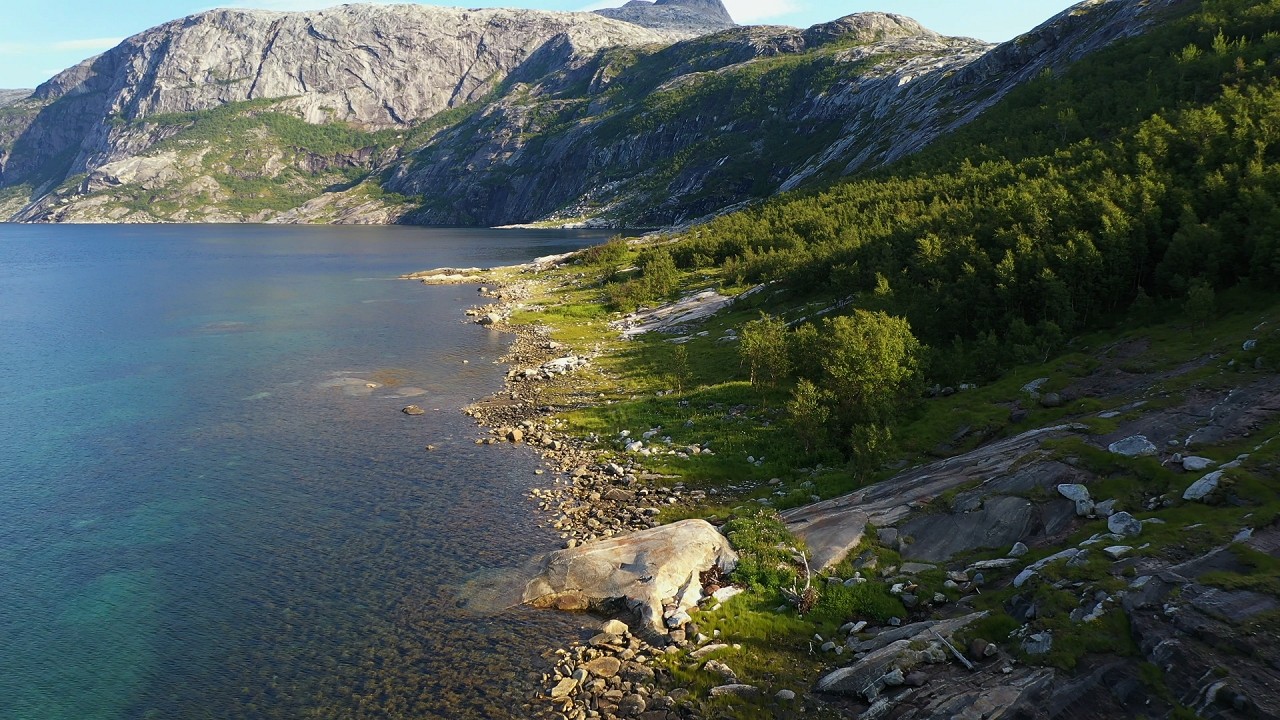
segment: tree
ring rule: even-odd
[[[670,377],[675,387],[677,393],[683,393],[685,388],[690,382],[692,376],[687,349],[684,345],[677,345],[673,347],[670,371]]]
[[[1215,311],[1215,294],[1211,285],[1203,279],[1196,279],[1191,283],[1184,306],[1184,311],[1194,330],[1201,328],[1213,318]]]
[[[793,431],[807,453],[819,447],[826,433],[826,425],[830,417],[831,411],[827,405],[828,399],[822,391],[808,379],[801,378],[798,382],[786,407],[787,419]]]
[[[919,344],[905,319],[878,312],[856,310],[853,315],[823,320],[824,353],[820,360],[823,371],[825,389],[832,394],[835,403],[836,417],[851,426],[863,422],[889,423],[896,418],[904,399],[913,394],[919,375]]]
[[[640,257],[638,263],[641,270],[641,276],[647,286],[648,296],[652,298],[664,297],[672,293],[677,285],[679,274],[675,263],[670,253],[664,248],[643,253]]]
[[[739,352],[742,362],[748,365],[750,370],[750,381],[753,387],[773,386],[780,379],[788,375],[791,367],[787,340],[788,329],[786,323],[776,317],[761,312],[761,317],[744,325],[740,334]]]

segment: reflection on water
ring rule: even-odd
[[[562,251],[582,240],[555,234],[377,228],[36,228],[0,225],[0,387],[0,446],[0,717],[20,720],[158,718],[518,718],[542,649],[576,634],[577,618],[517,609],[479,616],[459,606],[459,588],[481,568],[511,566],[529,554],[554,548],[558,539],[537,524],[525,494],[534,457],[524,448],[474,446],[476,431],[455,408],[498,386],[503,336],[459,322],[467,292],[380,279],[435,265],[488,265]],[[416,418],[399,412],[408,397],[429,410]]]

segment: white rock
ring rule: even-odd
[[[1116,545],[1104,548],[1103,552],[1113,559],[1119,560],[1133,550],[1133,548],[1129,546]]]
[[[1089,490],[1085,485],[1079,484],[1059,484],[1057,487],[1058,492],[1064,497],[1073,501],[1090,500],[1090,495]]]
[[[1111,453],[1131,457],[1149,456],[1157,454],[1158,448],[1144,435],[1135,435],[1108,445],[1108,449]]]
[[[1183,493],[1183,500],[1194,501],[1202,500],[1217,489],[1224,472],[1220,470],[1208,474],[1198,480],[1194,483]]]
[[[1132,516],[1130,513],[1121,511],[1112,515],[1108,519],[1108,528],[1111,532],[1128,537],[1135,537],[1141,533],[1143,528],[1142,523]]]
[[[1210,459],[1196,456],[1189,456],[1183,458],[1181,462],[1183,469],[1189,472],[1201,472],[1215,465],[1215,461]]]

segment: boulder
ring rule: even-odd
[[[696,519],[683,521],[552,553],[542,559],[535,575],[525,584],[522,601],[538,607],[556,606],[559,597],[580,597],[593,604],[616,599],[624,600],[652,629],[661,630],[664,598],[678,598],[685,610],[696,603],[701,593],[700,573],[716,566],[727,573],[736,566],[737,557],[726,539],[708,522]]]
[[[1113,533],[1127,537],[1135,537],[1141,534],[1143,526],[1142,522],[1133,517],[1130,513],[1121,511],[1113,514],[1108,519],[1108,529]]]
[[[1206,458],[1195,456],[1189,456],[1183,458],[1181,462],[1183,469],[1189,472],[1201,472],[1208,469],[1216,464],[1213,460]]]
[[[1110,444],[1107,448],[1111,453],[1131,457],[1151,456],[1157,454],[1158,448],[1145,435],[1135,435]]]
[[[1208,474],[1198,480],[1189,487],[1183,494],[1183,500],[1196,501],[1202,500],[1217,489],[1224,472],[1220,470]]]
[[[477,323],[483,326],[492,326],[497,324],[501,321],[501,317],[494,313],[489,313],[480,317],[477,321]]]

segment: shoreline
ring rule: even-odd
[[[559,533],[563,550],[656,527],[661,508],[680,504],[683,491],[656,483],[669,477],[651,474],[629,460],[589,446],[592,441],[563,432],[547,417],[566,408],[547,405],[546,396],[572,382],[573,372],[587,366],[596,356],[563,355],[568,348],[550,339],[547,327],[508,323],[509,315],[534,293],[535,280],[518,277],[553,267],[573,253],[517,265],[488,268],[439,268],[399,276],[431,285],[476,285],[481,297],[491,301],[467,307],[463,313],[473,324],[513,335],[510,345],[497,362],[507,366],[502,388],[459,409],[486,435],[475,440],[475,445],[524,444],[538,453],[534,474],[544,481],[532,483],[527,493],[541,524]],[[641,714],[651,719],[687,717],[676,708],[689,691],[677,688],[668,695],[656,682],[659,672],[651,659],[711,642],[681,628],[669,634],[638,627],[632,632],[630,611],[608,612],[613,608],[555,607],[556,611],[591,611],[602,620],[597,634],[562,647],[549,644],[541,655],[549,661],[540,684],[523,707],[530,717],[563,720],[626,717]]]

